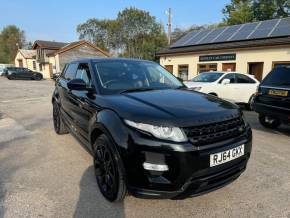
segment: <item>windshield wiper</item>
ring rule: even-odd
[[[139,92],[146,91],[155,90],[152,88],[131,88],[133,89],[129,89],[123,90],[119,92],[120,94],[124,93],[135,92]]]
[[[183,86],[179,86],[174,89],[187,89],[187,88],[184,84]]]

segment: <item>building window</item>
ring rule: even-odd
[[[198,73],[206,72],[217,71],[217,64],[215,63],[211,64],[198,64],[198,68],[196,69],[198,69]]]
[[[226,72],[232,72],[236,71],[236,63],[223,63],[222,66],[222,70]]]
[[[42,71],[42,64],[39,64],[39,70]]]
[[[273,68],[277,67],[288,66],[289,67],[290,66],[290,62],[284,61],[280,61],[282,62],[273,62]]]
[[[36,70],[36,61],[33,61],[33,70]]]
[[[165,65],[165,69],[169,72],[173,74],[173,65]]]
[[[188,65],[178,65],[178,77],[185,81],[189,80],[188,79]]]

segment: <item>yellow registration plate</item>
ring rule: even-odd
[[[284,97],[288,96],[288,91],[282,90],[271,90],[273,89],[269,90],[269,94],[271,95],[280,96],[284,96]]]

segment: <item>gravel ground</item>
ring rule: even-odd
[[[290,217],[290,128],[285,126],[276,131],[267,130],[260,126],[257,119],[257,115],[253,112],[245,112],[246,117],[252,126],[254,135],[253,150],[252,156],[246,171],[237,181],[219,190],[199,197],[176,201],[172,200],[145,200],[128,196],[123,203],[114,204],[106,202],[99,192],[94,177],[92,163],[92,158],[84,148],[70,135],[59,136],[54,133],[51,118],[51,96],[54,86],[52,81],[11,81],[0,77],[0,218],[7,217],[106,217],[256,217]]]

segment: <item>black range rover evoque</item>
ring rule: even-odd
[[[189,90],[176,78],[159,65],[153,62],[140,60],[104,58],[105,59],[84,59],[69,63],[56,81],[56,86],[52,97],[53,109],[53,120],[56,133],[61,134],[70,132],[89,148],[93,155],[95,174],[100,191],[107,200],[112,201],[123,200],[127,191],[136,197],[181,199],[206,193],[224,186],[238,178],[245,169],[250,156],[252,144],[252,134],[250,126],[244,121],[242,114],[237,106],[213,96],[204,94]]]

